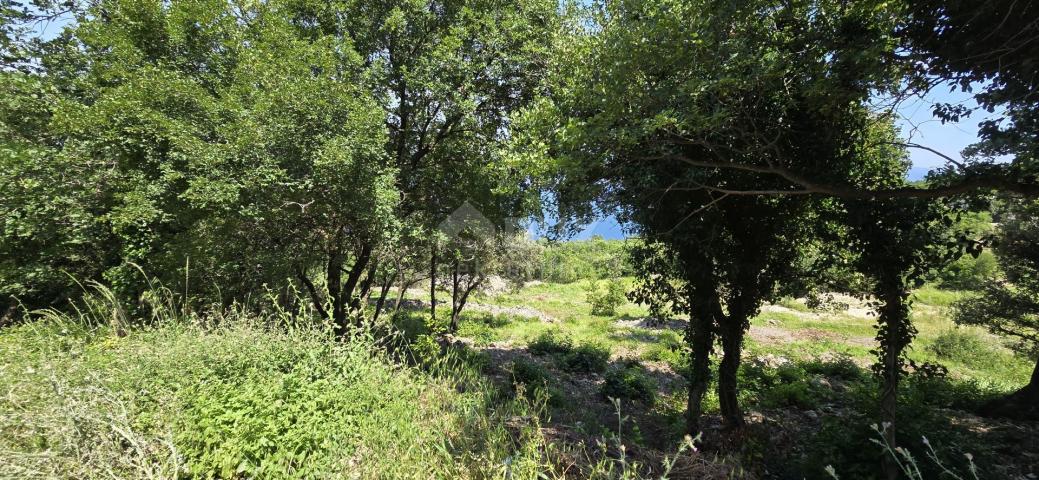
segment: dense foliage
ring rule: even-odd
[[[956,321],[963,324],[983,326],[995,333],[1015,340],[1014,346],[1025,354],[1036,358],[1039,347],[1039,202],[1013,199],[1002,205],[1001,222],[996,243],[1000,267],[1005,277],[987,282],[976,295],[969,297],[957,304]],[[985,411],[1016,417],[1036,418],[1039,414],[1036,407],[1039,396],[1039,358],[1030,383],[1012,396],[986,406]]]
[[[633,301],[647,306],[654,325],[685,320],[685,343],[661,333],[658,357],[684,376],[686,433],[695,436],[712,401],[731,430],[746,428],[741,390],[750,381],[769,385],[761,406],[805,407],[823,393],[782,379],[806,372],[744,372],[748,330],[764,306],[790,296],[808,296],[808,309],[832,291],[864,298],[875,316],[874,379],[859,382],[875,389],[883,440],[893,449],[907,378],[942,378],[945,366],[913,362],[913,290],[932,280],[945,288],[974,291],[956,306],[958,322],[1017,339],[1018,350],[1034,357],[1039,306],[1037,147],[1036,7],[1027,2],[831,0],[606,0],[594,2],[476,0],[54,1],[0,0],[0,325],[35,321],[92,323],[116,339],[46,337],[60,349],[15,329],[16,348],[28,355],[56,351],[70,369],[104,370],[104,348],[125,348],[126,335],[162,325],[135,349],[169,342],[170,352],[148,354],[113,385],[97,386],[120,401],[142,402],[143,428],[176,426],[176,473],[197,476],[321,476],[364,455],[395,455],[400,448],[424,458],[400,472],[378,463],[372,474],[459,475],[465,463],[487,477],[503,448],[483,453],[493,460],[452,463],[458,442],[498,447],[499,437],[465,437],[468,424],[456,415],[430,420],[445,408],[410,409],[431,391],[458,400],[429,377],[461,332],[491,336],[498,312],[479,301],[545,281],[580,293],[587,329],[601,329]],[[981,123],[978,142],[918,183],[907,182],[908,148],[930,148],[903,139],[896,126],[898,104],[948,86],[967,92],[994,117]],[[554,358],[568,374],[602,374],[601,395],[653,405],[657,387],[649,369],[594,342],[543,334],[530,342],[529,352]],[[552,372],[536,361],[511,357],[509,376],[549,402],[563,402]],[[220,324],[230,312],[253,319],[277,312],[278,327],[219,331],[230,343],[207,344],[204,330],[180,332],[176,324]],[[558,242],[595,219],[613,214],[633,240]],[[1039,379],[980,412],[1034,418]],[[940,360],[988,348],[977,338],[949,332],[927,347]],[[145,390],[177,404],[172,417],[123,387],[148,380]],[[965,120],[973,111],[961,105],[935,103],[933,114],[941,122]],[[528,238],[526,225],[554,218],[549,241]],[[467,322],[462,310],[472,305],[490,312],[485,323]],[[516,307],[541,322],[578,322]],[[56,441],[46,431],[15,446]],[[279,337],[298,328],[329,336]],[[207,353],[180,350],[186,337]],[[57,22],[59,31],[41,34],[42,23]],[[406,427],[373,432],[379,422]],[[89,352],[65,357],[66,347]],[[357,435],[372,442],[363,453]]]
[[[13,294],[30,307],[62,304],[76,290],[69,278],[105,280],[127,299],[140,295],[146,282],[136,267],[201,299],[227,303],[288,286],[309,293],[313,307],[343,327],[379,278],[383,285],[404,274],[380,261],[418,241],[435,257],[440,246],[432,232],[447,214],[469,200],[497,227],[528,215],[538,195],[524,185],[501,143],[508,113],[531,99],[544,52],[554,35],[555,4],[530,2],[519,8],[500,8],[492,2],[453,2],[431,10],[423,3],[371,5],[348,2],[267,2],[241,6],[220,2],[163,4],[111,1],[73,8],[74,22],[56,39],[28,44],[20,68],[3,70],[4,199],[2,293],[9,300]]]

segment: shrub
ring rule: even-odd
[[[520,358],[514,361],[510,366],[509,371],[511,375],[514,388],[518,389],[521,384],[529,396],[536,397],[545,396],[549,404],[561,405],[562,394],[550,380],[550,375],[547,369],[534,362]]]
[[[592,306],[591,315],[604,316],[611,316],[616,314],[616,308],[622,305],[626,302],[624,283],[619,280],[607,280],[609,281],[593,282],[588,289],[587,296],[587,300]]]
[[[392,317],[391,322],[396,330],[402,335],[407,343],[412,343],[421,335],[427,335],[433,333],[428,324],[429,317],[427,312],[414,311],[408,310],[401,310]]]
[[[441,352],[441,348],[434,337],[430,335],[419,335],[414,342],[410,344],[409,349],[412,358],[416,364],[427,366],[432,365],[440,356]]]
[[[489,324],[479,321],[475,321],[463,319],[458,328],[457,335],[462,337],[471,338],[478,345],[486,345],[495,340],[496,336],[495,330]]]
[[[549,330],[541,333],[532,341],[528,345],[528,351],[535,355],[563,354],[568,353],[573,349],[573,344],[571,339],[557,330]]]
[[[941,359],[967,361],[975,357],[987,355],[991,349],[977,333],[964,329],[950,329],[940,333],[927,348],[931,352]]]
[[[987,282],[992,281],[998,271],[998,265],[995,255],[989,250],[983,250],[977,258],[968,254],[949,264],[938,275],[938,283],[944,288],[966,290],[978,290]]]
[[[848,303],[840,301],[833,293],[822,293],[813,291],[808,293],[805,303],[805,308],[810,311],[826,313],[836,313],[846,311],[850,306]]]
[[[807,373],[820,375],[831,378],[850,381],[859,380],[868,374],[857,364],[850,355],[844,354],[840,354],[829,360],[823,360],[817,359],[803,363],[803,367]]]
[[[610,355],[609,348],[597,345],[586,344],[579,346],[571,351],[562,355],[560,365],[562,369],[571,372],[602,372],[606,369]]]
[[[809,383],[805,382],[798,382],[796,383],[783,383],[765,390],[761,393],[760,402],[762,406],[771,408],[786,407],[794,407],[802,409],[810,409],[815,408],[818,404],[819,396],[811,387]]]
[[[907,403],[923,405],[941,408],[952,408],[967,411],[973,411],[982,405],[985,401],[1000,396],[1005,393],[998,390],[982,388],[976,381],[966,381],[952,380],[946,377],[938,377],[918,375],[914,373],[908,377],[903,394],[906,398]]]
[[[448,361],[452,366],[459,367],[468,367],[475,371],[480,372],[487,371],[491,364],[491,360],[490,355],[486,352],[474,349],[464,345],[457,345],[450,348],[445,356]]]
[[[651,406],[655,402],[656,388],[656,383],[648,374],[640,363],[636,361],[629,361],[622,365],[606,372],[600,392],[604,397],[640,401]]]

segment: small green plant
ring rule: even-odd
[[[511,375],[514,387],[519,388],[524,388],[530,397],[536,398],[542,396],[547,397],[548,404],[555,405],[560,405],[562,397],[561,393],[550,380],[550,375],[547,369],[540,365],[534,362],[520,358],[512,362],[508,369]]]
[[[927,348],[931,352],[939,358],[947,360],[967,360],[982,355],[986,355],[991,349],[977,333],[961,328],[947,330],[940,333]]]
[[[806,410],[814,408],[818,405],[819,398],[808,383],[801,382],[799,383],[784,383],[775,386],[762,392],[760,401],[762,406],[770,408],[787,407],[794,407]]]
[[[611,280],[591,282],[587,290],[587,300],[592,306],[592,315],[601,316],[612,316],[616,314],[616,308],[622,305],[626,302],[624,283],[619,280],[615,279]]]
[[[495,330],[488,324],[478,320],[473,320],[463,319],[459,326],[457,335],[472,339],[478,345],[487,345],[494,341],[496,337]]]
[[[599,391],[604,397],[637,401],[650,405],[654,404],[656,392],[656,383],[648,374],[643,366],[637,361],[626,361],[621,366],[608,370],[604,376],[604,382]]]
[[[807,373],[819,375],[829,378],[850,381],[863,379],[868,373],[856,363],[853,358],[846,354],[839,354],[828,360],[817,359],[805,362],[803,367]]]
[[[610,355],[610,351],[607,347],[590,344],[581,345],[562,355],[560,362],[560,366],[563,370],[571,372],[602,372],[606,369]]]
[[[572,340],[567,336],[556,330],[549,330],[542,333],[528,344],[528,351],[533,354],[541,356],[548,355],[554,356],[561,369],[571,372],[604,372],[609,359],[610,351],[608,347],[592,344],[586,344],[575,347]]]
[[[431,335],[419,335],[414,342],[411,343],[409,348],[412,358],[417,365],[422,365],[426,366],[431,365],[440,357],[441,349],[435,338]]]
[[[569,337],[557,330],[547,330],[540,334],[528,344],[528,350],[531,354],[538,355],[567,354],[573,349],[573,342]]]

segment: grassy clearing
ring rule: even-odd
[[[872,360],[872,319],[847,313],[818,313],[787,299],[781,309],[766,308],[752,323],[741,370],[742,401],[753,419],[745,440],[737,449],[709,426],[699,447],[709,453],[666,457],[681,441],[686,352],[680,322],[665,325],[645,323],[646,309],[626,303],[612,316],[592,315],[583,286],[542,284],[474,301],[503,308],[496,313],[474,308],[464,313],[459,334],[472,347],[438,344],[423,311],[403,311],[392,320],[400,340],[382,346],[362,336],[348,342],[334,341],[324,329],[292,327],[286,316],[233,313],[204,320],[168,310],[152,327],[129,328],[123,335],[103,323],[113,316],[102,308],[81,319],[55,315],[0,332],[0,478],[502,478],[657,478],[675,457],[674,478],[740,478],[740,470],[760,477],[765,469],[780,478],[826,478],[825,465],[838,466],[843,478],[874,478],[879,452],[871,442],[877,384],[866,367]],[[1013,425],[989,424],[974,429],[956,414],[1025,382],[1031,365],[982,331],[954,327],[944,313],[951,295],[926,291],[913,312],[921,333],[910,356],[917,362],[939,362],[950,369],[947,378],[911,374],[902,392],[902,444],[917,452],[926,448],[917,439],[926,434],[946,460],[973,453],[986,471],[1008,473],[1006,447],[1027,437],[1013,437]],[[548,320],[507,312],[518,306],[548,314]],[[707,414],[718,413],[718,400],[712,388],[705,401]]]
[[[737,453],[740,458],[779,474],[801,478],[826,478],[825,465],[839,465],[846,474],[841,478],[873,478],[880,453],[870,440],[877,415],[875,398],[878,387],[868,367],[874,362],[874,320],[860,303],[846,312],[812,311],[802,300],[785,299],[775,307],[765,308],[752,322],[741,371],[742,402],[750,412],[762,412],[784,426],[779,431],[762,426]],[[530,352],[572,349],[575,345],[596,344],[612,353],[606,373],[590,373],[582,380],[569,377],[564,353],[557,352],[537,357],[540,376],[553,380],[552,395],[563,398],[552,406],[553,417],[593,432],[612,429],[602,389],[614,397],[641,398],[626,404],[633,423],[631,441],[659,449],[680,439],[685,397],[682,377],[687,357],[681,319],[666,326],[646,322],[647,309],[625,302],[612,317],[593,315],[582,284],[536,284],[513,292],[477,299],[481,303],[539,310],[555,321],[472,312],[465,315],[459,336],[475,339],[478,347],[510,348]],[[912,373],[904,384],[901,407],[906,419],[901,427],[905,445],[918,452],[927,448],[919,440],[924,434],[941,447],[939,458],[960,460],[965,452],[974,454],[982,467],[998,471],[1007,439],[993,433],[1009,427],[990,427],[986,436],[970,429],[944,409],[963,412],[1026,383],[1032,364],[1004,347],[999,340],[977,329],[957,328],[948,317],[949,306],[963,295],[927,287],[916,292],[913,318],[920,332],[908,356],[917,364],[936,363],[948,368],[948,377],[932,378],[924,373]],[[712,390],[704,403],[708,414],[718,412],[718,399]],[[637,360],[659,372],[646,375]],[[584,390],[583,382],[593,382],[599,390]],[[938,476],[939,468],[933,465],[923,469]],[[652,394],[638,394],[651,385]],[[772,441],[777,434],[786,441]]]
[[[150,326],[128,327],[118,305],[103,304],[114,297],[101,290],[81,316],[50,312],[0,334],[0,478],[607,478],[640,478],[671,473],[680,478],[726,467],[710,467],[686,446],[673,445],[683,457],[652,451],[615,455],[625,438],[607,431],[593,443],[554,438],[554,430],[544,428],[546,402],[552,402],[554,372],[534,364],[512,363],[513,376],[503,383],[487,375],[488,356],[460,345],[442,346],[423,335],[425,324],[406,324],[411,315],[398,318],[405,326],[390,344],[376,342],[363,331],[348,342],[334,339],[326,327],[297,327],[286,314],[255,315],[238,312],[199,318],[166,307]],[[602,371],[610,353],[596,345],[578,345],[559,352],[568,369],[576,373]],[[105,324],[117,318],[118,329]]]
[[[532,424],[507,431],[503,418],[531,415],[523,401],[495,403],[496,390],[458,372],[448,377],[395,366],[378,356],[372,344],[363,340],[347,343],[334,342],[320,332],[271,328],[243,318],[210,329],[180,324],[137,330],[122,338],[105,328],[88,329],[74,324],[35,323],[6,330],[0,336],[3,364],[0,434],[0,478],[88,478],[98,476],[172,478],[181,475],[193,477],[332,478],[478,478],[497,475],[507,457],[517,471],[539,471],[544,468],[528,433],[537,431]]]
[[[481,346],[496,341],[523,347],[547,332],[557,332],[570,338],[575,342],[601,344],[609,348],[615,357],[632,357],[652,361],[665,361],[674,356],[667,353],[681,346],[681,331],[631,326],[647,318],[648,309],[626,302],[617,309],[616,315],[607,317],[592,315],[592,305],[588,302],[584,282],[568,284],[536,284],[517,291],[489,297],[476,297],[478,302],[508,307],[529,307],[545,313],[558,321],[549,323],[523,317],[499,318],[485,313],[469,311],[464,316],[460,336],[476,339]],[[960,292],[947,291],[928,286],[916,291],[913,318],[919,334],[909,355],[914,361],[940,363],[948,367],[953,377],[981,382],[1003,390],[1009,390],[1026,382],[1032,366],[1029,361],[1014,354],[996,339],[978,329],[958,327],[949,319],[948,308],[964,295]],[[821,356],[848,355],[862,366],[875,360],[870,351],[875,345],[874,319],[862,314],[812,312],[801,300],[787,298],[778,303],[785,311],[765,309],[751,322],[753,326],[748,344],[749,356],[774,354],[788,357],[792,360],[810,360]],[[959,329],[982,338],[979,350],[970,354],[939,358],[929,347],[947,332]],[[630,285],[631,279],[625,279],[626,285]],[[978,362],[972,358],[987,358]]]

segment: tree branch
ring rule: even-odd
[[[1032,198],[1039,198],[1039,184],[1023,183],[1014,178],[990,174],[963,178],[956,182],[946,185],[931,187],[903,187],[872,190],[845,184],[837,184],[817,182],[801,174],[780,166],[767,166],[723,161],[695,160],[679,155],[671,154],[646,158],[676,160],[695,167],[708,168],[731,169],[778,176],[802,188],[798,190],[728,190],[717,187],[704,187],[712,190],[733,195],[799,195],[814,194],[844,198],[869,199],[913,198],[937,198],[972,193],[985,190],[997,190]]]

